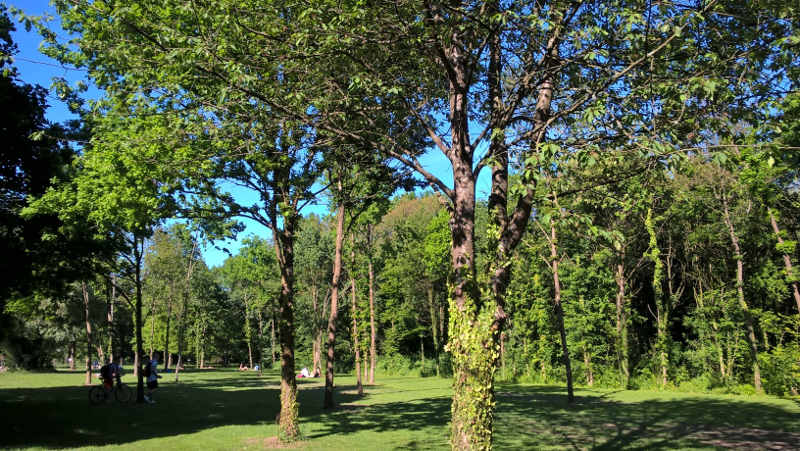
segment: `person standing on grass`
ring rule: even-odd
[[[145,401],[154,405],[155,401],[153,399],[153,392],[157,389],[158,385],[158,379],[162,377],[157,372],[158,359],[154,358],[146,365],[144,374],[147,378],[147,386],[148,392],[145,397]]]

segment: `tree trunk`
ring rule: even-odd
[[[474,242],[475,182],[471,167],[471,153],[469,149],[466,119],[466,93],[457,91],[451,93],[451,112],[460,119],[450,119],[455,128],[451,133],[453,144],[451,153],[462,152],[470,153],[459,158],[452,158],[455,191],[451,217],[451,257],[452,277],[451,286],[449,344],[452,353],[454,370],[451,434],[451,444],[454,449],[487,449],[491,447],[495,400],[494,385],[494,374],[496,370],[495,352],[497,344],[496,331],[492,329],[494,318],[492,314],[487,314],[476,283]]]
[[[85,375],[85,385],[91,385],[92,383],[91,379],[92,373],[92,364],[91,360],[93,352],[92,347],[92,329],[90,321],[89,296],[85,282],[81,282],[81,287],[84,304],[84,316],[86,332],[87,342],[86,370]]]
[[[68,362],[70,371],[75,369],[76,345],[74,341],[72,341],[71,343],[70,341],[69,352],[69,358]]]
[[[722,345],[719,340],[718,326],[715,320],[704,313],[703,317],[711,326],[711,340],[715,351],[716,351],[721,380],[725,380],[726,376],[724,357],[724,351]],[[698,307],[701,311],[705,311],[705,294],[702,281],[698,281],[699,294],[696,290],[694,297]]]
[[[754,321],[748,305],[745,300],[743,288],[744,284],[743,275],[743,256],[741,252],[738,239],[730,215],[727,197],[723,192],[722,196],[723,210],[723,217],[728,229],[737,266],[737,273],[736,275],[738,302],[744,313],[747,331],[747,335],[750,347],[750,356],[752,360],[754,387],[757,392],[762,392],[760,369],[758,361],[758,346],[755,334]]]
[[[436,310],[434,303],[434,294],[433,285],[434,284],[430,283],[427,288],[428,301],[430,316],[432,336],[433,340],[434,352],[434,356],[436,360],[436,373],[438,377],[440,373],[439,364],[439,344],[437,331]]]
[[[165,333],[164,354],[162,358],[165,364],[165,373],[167,369],[168,371],[172,362],[170,348],[169,349],[171,317],[172,311],[172,298],[169,296],[168,301],[166,319]]]
[[[558,255],[557,244],[557,235],[554,221],[551,218],[550,227],[551,234],[550,239],[551,260],[554,288],[554,303],[557,325],[561,339],[562,353],[566,371],[568,399],[569,404],[574,402],[573,375],[571,369],[571,364],[564,323],[564,318],[563,307],[561,303],[561,289],[559,277],[559,265],[560,259]]]
[[[144,354],[142,338],[142,279],[141,277],[143,245],[143,238],[134,237],[133,244],[134,249],[136,304],[135,305],[135,329],[136,343],[135,366],[137,374],[137,403],[144,403],[144,380],[143,371],[138,371]],[[140,243],[142,248],[140,251]]]
[[[189,256],[189,261],[187,265],[187,273],[183,289],[183,303],[179,323],[178,346],[178,358],[175,370],[175,381],[179,383],[179,374],[182,364],[182,355],[185,338],[186,322],[188,315],[188,305],[191,289],[191,285],[190,283],[195,261],[194,256],[197,249],[198,241],[193,238],[192,246],[192,250]]]
[[[790,256],[784,252],[783,256],[786,273],[791,286],[794,299],[799,313],[800,313],[800,290],[798,282],[794,279],[793,269]],[[783,245],[784,242],[781,236],[779,228],[773,212],[770,208],[769,215],[772,228],[776,236],[779,245]]]
[[[358,338],[359,334],[357,320],[357,305],[356,286],[354,273],[355,265],[355,245],[354,240],[351,239],[351,266],[350,270],[351,288],[352,311],[353,342],[355,353],[355,370],[357,381],[357,391],[359,396],[363,396],[363,388],[361,374],[361,360],[359,342]]]
[[[182,357],[185,338],[186,318],[188,315],[188,295],[184,294],[183,303],[179,320],[178,344],[177,357],[177,363],[175,367],[175,382],[179,382],[179,375],[182,364]]]
[[[314,335],[312,342],[312,370],[315,375],[321,373],[321,336],[322,332],[319,326],[321,317],[320,312],[320,307],[318,303],[318,288],[315,284],[311,289],[312,306],[313,314],[313,328],[312,328]]]
[[[627,387],[630,376],[629,367],[629,357],[627,327],[627,312],[625,308],[625,286],[624,267],[622,261],[622,256],[618,254],[618,262],[616,266],[615,276],[615,280],[617,284],[616,305],[616,316],[617,346],[617,355],[620,371],[623,378],[623,386]]]
[[[368,289],[370,316],[370,347],[369,351],[370,359],[369,380],[369,384],[375,384],[375,370],[377,359],[376,343],[377,337],[377,331],[375,317],[374,288],[374,274],[371,251],[372,253],[371,240],[371,223],[367,227],[368,257],[367,261],[368,265],[368,281],[369,285]]]
[[[250,307],[245,296],[245,320],[244,327],[245,339],[247,343],[249,364],[248,368],[252,369],[253,367],[252,337],[252,333],[250,325]]]
[[[505,332],[501,333],[500,346],[500,366],[502,373],[503,377],[505,377],[506,373],[505,356],[506,352],[505,347],[506,336]]]
[[[275,345],[276,341],[275,334],[275,319],[273,314],[273,317],[270,322],[271,326],[271,366],[274,367],[275,361],[275,353],[276,355],[275,349],[276,349]]]
[[[273,228],[274,244],[281,274],[281,290],[279,308],[279,331],[281,351],[281,408],[279,416],[279,435],[282,440],[296,440],[300,434],[298,421],[299,409],[297,401],[297,389],[295,377],[294,336],[294,314],[293,310],[294,292],[294,235],[297,218],[284,216],[284,230],[279,233],[273,217]]]
[[[652,208],[648,208],[647,215],[645,221],[645,225],[649,238],[649,242],[648,255],[654,265],[652,284],[656,314],[657,337],[656,339],[655,350],[659,357],[659,362],[661,386],[665,387],[668,381],[667,375],[668,359],[667,349],[668,345],[667,335],[668,313],[665,307],[664,296],[662,284],[662,276],[663,266],[660,255],[654,221],[652,215]]]
[[[150,310],[151,320],[151,333],[150,342],[149,355],[149,359],[152,360],[154,355],[155,330],[155,322],[156,318],[155,309],[155,296],[152,301]]]
[[[445,307],[441,302],[439,305],[439,313],[438,317],[439,323],[439,336],[442,337],[443,342],[441,347],[444,348],[446,335],[445,333],[446,313]]]
[[[114,322],[114,310],[116,295],[116,281],[115,275],[111,274],[111,279],[110,294],[107,305],[107,313],[108,343],[108,354],[111,362],[116,362],[115,358],[117,355],[114,348],[115,335]]]
[[[344,236],[344,203],[340,201],[337,211],[337,222],[333,272],[331,286],[331,306],[328,323],[327,332],[327,355],[325,388],[323,408],[328,409],[334,407],[333,395],[334,387],[335,338],[336,334],[336,323],[338,315],[338,304],[339,290],[342,266],[342,248]],[[342,184],[340,180],[338,184],[340,194],[342,190]]]
[[[593,387],[594,380],[591,359],[591,355],[587,349],[584,349],[584,363],[586,374],[586,380],[589,387]]]
[[[262,375],[263,371],[264,364],[263,351],[265,343],[264,343],[263,318],[263,312],[259,312],[258,317],[258,347],[259,375]]]
[[[368,380],[368,376],[367,372],[368,364],[367,352],[364,352],[363,357],[363,364],[362,368],[363,372],[362,380],[364,381]]]
[[[197,360],[200,365],[200,369],[205,368],[206,360],[206,332],[208,332],[208,324],[203,320],[203,326],[200,330],[200,341],[199,345],[200,351],[200,358]]]

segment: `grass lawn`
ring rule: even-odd
[[[129,449],[263,449],[275,444],[279,381],[278,372],[242,373],[232,369],[183,372],[181,384],[174,383],[174,375],[164,374],[153,405],[120,404],[88,405],[88,388],[79,385],[83,379],[82,372],[32,373],[0,373],[0,448],[47,448],[119,446]],[[642,391],[578,390],[576,404],[567,407],[562,387],[500,384],[498,392],[495,448],[500,449],[618,449],[623,448],[684,449],[800,449],[800,402],[769,397],[750,397]],[[356,395],[353,377],[337,377],[337,410],[322,411],[323,379],[298,380],[301,424],[305,440],[292,449],[380,450],[385,449],[447,449],[450,401],[450,381],[437,378],[383,377],[360,398]],[[128,374],[123,380],[133,385],[135,379]]]

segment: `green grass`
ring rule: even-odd
[[[182,375],[182,383],[176,384],[170,374],[164,374],[154,405],[119,404],[89,405],[82,373],[0,373],[0,448],[46,448],[118,446],[130,449],[264,449],[278,432],[274,422],[278,409],[278,373],[243,373],[233,370],[190,371]],[[800,403],[787,399],[640,391],[578,390],[576,404],[567,406],[562,386],[499,385],[495,442],[496,449],[609,449],[632,448],[662,449],[765,448],[800,448]],[[338,377],[336,398],[340,406],[331,412],[322,410],[322,379],[298,380],[302,434],[306,436],[297,449],[447,449],[450,400],[450,381],[439,378],[383,377],[360,398],[355,394],[353,377]],[[123,379],[132,384],[132,375]]]

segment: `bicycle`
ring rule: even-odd
[[[89,391],[89,400],[91,404],[95,405],[107,400],[111,395],[113,393],[116,400],[121,403],[128,403],[132,397],[132,389],[127,385],[119,381],[116,385],[112,385],[111,389],[107,390],[104,385],[94,385]]]

